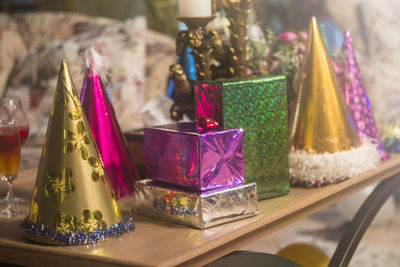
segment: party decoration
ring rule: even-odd
[[[201,229],[256,215],[257,207],[257,202],[256,183],[226,187],[196,193],[157,183],[149,179],[145,180],[141,180],[136,183],[136,211],[140,214],[196,228]]]
[[[345,31],[344,40],[341,52],[342,52],[342,57],[340,61],[341,65],[338,76],[345,98],[346,103],[353,116],[354,121],[356,122],[360,138],[362,140],[366,138],[376,145],[381,157],[381,160],[386,160],[388,156],[381,141],[375,121],[369,100],[354,52],[352,43],[352,39],[349,31]]]
[[[81,94],[81,100],[82,106],[85,112],[96,143],[102,158],[106,170],[113,189],[118,200],[124,197],[128,197],[134,194],[134,184],[138,178],[137,171],[132,158],[128,150],[126,141],[121,131],[115,116],[113,108],[104,89],[102,78],[104,81],[105,75],[105,63],[103,58],[91,47],[85,54],[85,77]]]
[[[400,153],[400,126],[399,122],[394,122],[396,123],[381,123],[379,126],[379,131],[381,135],[381,137],[383,141],[385,151],[389,153]]]
[[[209,129],[204,129],[200,127],[195,123],[181,123],[177,125],[174,124],[154,127],[144,129],[144,142],[145,152],[146,178],[184,187],[191,190],[202,191],[232,185],[244,184],[243,134],[243,129],[225,129],[220,126]]]
[[[50,244],[65,245],[74,245],[95,243],[117,236],[134,229],[134,225],[131,219],[123,220],[106,172],[88,123],[77,95],[65,61],[62,61],[56,90],[44,143],[29,213],[23,225],[27,239]]]
[[[202,117],[198,119],[198,126],[202,129],[211,129],[219,126],[219,123],[216,121],[210,118],[204,117]]]
[[[244,140],[245,174],[246,182],[256,182],[258,187],[258,198],[263,199],[289,193],[288,135],[287,126],[286,81],[285,76],[276,76],[237,80],[224,80],[207,83],[207,82],[197,84],[195,88],[195,107],[196,117],[211,117],[228,128],[242,128],[245,132]]]
[[[324,46],[315,16],[314,16],[311,20],[307,49],[304,62],[297,76],[299,77],[294,86],[297,93],[294,103],[291,108],[289,127],[289,134],[291,149],[289,157],[291,178],[292,183],[308,186],[321,186],[326,184],[335,183],[358,174],[376,166],[379,160],[379,155],[374,145],[367,141],[361,142],[357,128],[347,107],[339,84]]]

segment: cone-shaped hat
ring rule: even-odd
[[[294,85],[297,94],[290,111],[289,132],[290,144],[292,148],[290,155],[290,173],[293,184],[300,184],[308,186],[320,186],[326,184],[333,183],[358,174],[376,165],[377,151],[372,144],[363,145],[358,134],[358,130],[348,109],[329,57],[326,52],[316,18],[312,17],[310,25],[309,38],[304,63],[296,76],[300,77]]]
[[[104,59],[92,48],[86,51],[86,69],[86,73],[81,94],[81,102],[89,123],[92,130],[93,136],[101,155],[106,170],[117,199],[134,194],[134,185],[138,177],[137,171],[132,158],[127,148],[127,144],[116,119],[113,108],[105,92],[101,78],[101,73],[104,67]]]
[[[376,145],[382,160],[389,158],[385,151],[379,135],[368,96],[360,72],[353,48],[351,35],[349,31],[346,31],[344,37],[344,42],[342,48],[342,57],[340,61],[341,65],[340,72],[337,74],[345,97],[345,101],[352,114],[357,126],[359,133],[361,139],[367,138]]]
[[[24,225],[26,237],[32,240],[52,244],[72,245],[93,243],[117,236],[126,231],[133,229],[133,221],[122,221],[120,210],[111,187],[101,159],[77,95],[65,61],[62,61],[56,90],[44,143],[29,213]]]
[[[310,25],[308,44],[304,62],[302,68],[299,81],[295,86],[298,93],[291,114],[294,114],[291,118],[289,129],[291,145],[296,149],[319,153],[327,152],[332,153],[347,150],[353,147],[359,147],[361,142],[355,125],[344,101],[341,90],[329,58],[326,52],[318,26],[316,18],[312,17]]]

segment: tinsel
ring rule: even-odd
[[[118,237],[127,232],[135,230],[135,225],[133,219],[130,217],[122,221],[118,224],[115,224],[103,230],[101,228],[89,234],[84,234],[79,232],[75,233],[71,231],[70,233],[66,234],[55,233],[48,230],[48,229],[45,225],[37,226],[32,224],[26,219],[22,222],[21,227],[25,230],[26,234],[34,235],[40,238],[50,239],[51,240],[58,244],[62,244],[66,246],[79,245],[96,244],[94,243],[102,242],[109,239]]]

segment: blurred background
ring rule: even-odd
[[[324,31],[330,52],[335,54],[335,49],[340,48],[342,40],[341,34],[346,28],[351,31],[364,77],[374,109],[375,115],[379,121],[396,121],[399,114],[400,98],[397,88],[399,79],[393,70],[398,68],[400,40],[397,30],[400,25],[400,2],[395,0],[376,1],[370,0],[304,0],[300,1],[292,0],[254,0],[252,22],[258,24],[263,28],[269,28],[274,32],[307,30],[309,20],[312,15],[317,16]],[[149,29],[174,37],[178,30],[178,25],[175,19],[178,11],[177,0],[57,0],[0,0],[2,11],[11,14],[19,12],[36,11],[59,11],[76,12],[84,14],[105,17],[118,20],[124,20],[140,15],[145,15]],[[368,67],[374,66],[373,70]]]

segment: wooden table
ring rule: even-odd
[[[400,155],[392,155],[391,159],[381,164],[378,168],[338,184],[316,189],[293,188],[288,195],[259,202],[259,214],[253,217],[204,230],[197,230],[143,217],[135,216],[137,230],[117,239],[95,245],[72,247],[57,247],[37,244],[24,239],[22,231],[17,220],[9,220],[1,219],[0,224],[0,262],[7,262],[35,266],[125,266],[139,265],[152,266],[198,265],[204,264],[240,248],[266,235],[322,209],[360,190],[369,185],[386,179],[400,172]],[[16,182],[16,196],[30,197],[36,173],[36,169],[22,172]],[[0,189],[1,193],[5,194],[4,184]]]

